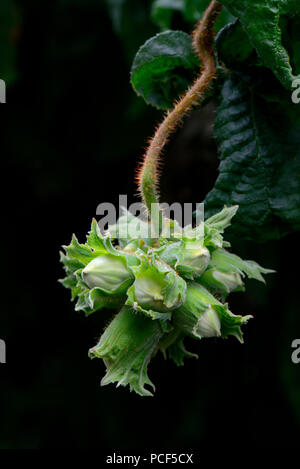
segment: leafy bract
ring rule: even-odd
[[[183,366],[185,358],[198,358],[197,354],[187,351],[184,344],[184,336],[179,329],[174,328],[170,333],[166,335],[160,343],[159,348],[162,352],[165,358],[169,357],[178,366]]]
[[[143,396],[151,396],[152,394],[144,385],[148,385],[155,389],[147,374],[147,367],[156,350],[158,344],[163,335],[163,327],[161,327],[160,321],[153,321],[125,306],[114,318],[101,337],[98,344],[89,351],[90,358],[102,358],[106,366],[106,374],[101,382],[102,385],[117,382],[117,386],[124,386],[129,385],[130,389]]]
[[[242,275],[246,274],[250,278],[255,279],[259,281],[265,282],[265,281],[262,275],[263,274],[273,273],[274,271],[270,269],[266,269],[262,267],[254,261],[250,260],[243,260],[238,256],[223,249],[216,249],[211,256],[210,262],[210,266],[215,267],[220,271],[226,273],[232,274],[233,273],[238,273]]]

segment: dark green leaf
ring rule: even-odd
[[[222,2],[228,9],[231,13],[239,18],[252,44],[256,49],[265,66],[271,69],[276,76],[287,89],[291,89],[293,80],[296,78],[292,69],[289,58],[289,54],[284,45],[282,39],[282,33],[280,19],[281,15],[289,15],[291,16],[300,15],[300,0],[222,0]]]
[[[225,83],[222,92],[222,98],[215,124],[215,134],[221,156],[220,173],[214,188],[206,198],[206,211],[209,215],[226,205],[239,205],[239,209],[232,225],[233,229],[247,238],[262,241],[279,237],[291,231],[300,229],[300,106],[292,103],[289,93],[284,94],[284,98],[278,94],[263,96],[259,87],[251,85],[238,74],[232,74]],[[271,81],[266,81],[265,86],[271,86]]]
[[[136,56],[131,69],[131,79],[133,87],[138,95],[142,95],[146,102],[163,109],[171,107],[175,99],[179,97],[188,87],[193,79],[199,72],[200,64],[193,50],[191,37],[185,33],[180,31],[167,31],[157,35],[149,40],[141,47]]]
[[[234,70],[244,68],[257,63],[258,61],[257,55],[254,48],[251,43],[239,20],[236,21],[225,26],[218,34],[216,38],[216,48],[219,61],[225,64],[229,68]]]

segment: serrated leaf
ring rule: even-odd
[[[222,210],[209,218],[205,221],[205,225],[222,233],[224,232],[224,230],[230,226],[232,218],[235,216],[238,210],[238,205],[234,205],[230,207],[225,206]]]
[[[98,225],[96,220],[94,218],[92,221],[91,231],[88,234],[87,239],[87,243],[91,249],[92,248],[95,251],[100,253],[102,252],[106,252],[106,248]]]
[[[206,220],[204,224],[204,245],[212,249],[224,247],[229,247],[230,243],[224,240],[222,235],[225,229],[231,225],[231,220],[235,215],[238,209],[238,204],[230,207],[225,206],[221,211],[215,214]],[[194,215],[197,216],[197,209]]]
[[[187,351],[184,345],[184,337],[179,329],[173,328],[169,333],[165,335],[159,344],[159,348],[162,352],[166,360],[168,356],[178,366],[184,366],[184,358],[198,358],[198,355]]]
[[[111,294],[101,289],[96,287],[91,290],[84,290],[78,295],[78,299],[75,307],[75,311],[83,311],[85,314],[87,316],[99,310],[104,308],[111,309],[117,309],[121,307],[124,303],[125,299],[125,295],[119,294]]]
[[[131,71],[131,79],[132,85],[137,94],[143,96],[146,102],[162,109],[171,108],[174,102],[188,87],[191,83],[194,77],[199,73],[200,65],[197,57],[193,50],[191,37],[187,34],[181,31],[165,31],[148,40],[139,50],[134,60]]]
[[[65,251],[67,255],[67,257],[72,258],[80,262],[85,265],[86,265],[98,255],[94,254],[88,246],[79,243],[76,236],[73,234],[71,242],[69,246],[64,246]]]
[[[184,359],[187,358],[198,358],[198,355],[187,350],[186,349],[184,345],[183,339],[178,340],[172,344],[170,346],[167,350],[169,358],[172,359],[177,366],[183,366],[184,364]]]
[[[237,338],[239,342],[243,343],[243,335],[241,330],[241,326],[245,325],[252,317],[251,315],[243,316],[235,315],[229,311],[228,307],[224,307],[219,305],[214,306],[222,318],[221,325],[221,333],[222,337],[227,338],[230,334]]]
[[[77,279],[75,275],[73,274],[69,274],[69,276],[59,280],[60,283],[66,288],[71,290],[71,300],[74,301],[77,296],[81,293],[82,289],[82,287],[77,285]]]
[[[73,273],[77,271],[79,269],[85,266],[84,265],[81,261],[80,261],[77,259],[71,258],[60,252],[60,261],[63,263],[65,271],[68,273]]]
[[[231,228],[248,239],[263,241],[280,237],[289,232],[300,229],[300,106],[293,104],[288,93],[265,99],[253,82],[250,87],[246,78],[240,74],[232,74],[226,81],[223,87],[220,105],[215,122],[215,134],[221,158],[218,177],[215,186],[206,198],[205,210],[207,214],[213,213],[225,205],[240,205]],[[266,81],[265,86],[271,86],[271,81]]]
[[[266,283],[262,275],[263,274],[274,273],[275,271],[270,269],[266,269],[262,267],[254,261],[250,260],[243,260],[238,256],[223,249],[217,249],[211,254],[210,266],[214,267],[222,272],[231,274],[232,273],[237,273],[242,275],[246,274],[249,278],[257,280]]]
[[[282,40],[282,32],[280,28],[280,17],[284,15],[290,15],[293,17],[300,14],[300,0],[222,0],[222,2],[232,14],[239,18],[248,36],[251,43],[254,47],[262,60],[264,65],[272,70],[283,86],[290,90],[292,89],[292,82],[297,77],[293,72],[288,52],[284,46]]]

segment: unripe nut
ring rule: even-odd
[[[127,267],[125,263],[120,257],[109,254],[105,254],[94,259],[82,270],[82,279],[88,286],[90,288],[98,287],[104,290],[111,292],[116,290],[133,276]]]

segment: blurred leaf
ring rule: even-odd
[[[186,20],[192,22],[198,21],[201,17],[203,13],[208,6],[211,0],[186,0],[185,5],[185,10],[184,15]],[[215,26],[215,30],[217,31],[222,28],[228,23],[233,21],[236,18],[225,8],[223,8],[216,21]]]
[[[185,0],[155,0],[152,6],[152,10],[151,15],[154,22],[163,29],[167,29],[171,28],[172,21],[173,15],[176,11],[182,13],[185,7]]]
[[[117,33],[120,33],[121,31],[123,12],[124,7],[126,2],[126,0],[106,0],[106,2],[108,9],[112,22],[114,29]]]
[[[280,28],[280,17],[283,15],[289,15],[294,16],[300,14],[300,4],[299,0],[276,0],[250,0],[222,0],[222,3],[228,8],[231,13],[239,18],[248,36],[250,41],[256,49],[265,66],[271,69],[285,88],[291,89],[292,82],[296,77],[293,72],[289,59],[289,54],[282,42],[282,32]],[[300,48],[298,48],[298,53],[300,56]]]
[[[174,13],[178,12],[182,14],[184,20],[189,23],[193,23],[199,20],[210,2],[210,0],[155,0],[152,7],[152,18],[159,26],[165,29],[171,28]],[[233,21],[234,18],[224,7],[216,22],[215,29],[217,31],[225,26],[229,22]]]
[[[2,0],[0,6],[0,79],[3,79],[8,85],[13,83],[17,79],[16,60],[16,43],[18,38],[19,28],[19,18],[16,6],[12,0]]]
[[[131,71],[131,82],[137,94],[143,96],[146,102],[160,108],[166,109],[172,106],[175,99],[179,97],[187,88],[190,84],[193,78],[199,71],[200,64],[198,59],[193,50],[191,37],[186,33],[179,31],[166,31],[155,36],[148,40],[139,50],[134,60]]]
[[[225,82],[222,92],[222,96],[215,123],[215,135],[221,155],[220,173],[215,186],[206,198],[206,209],[209,215],[226,205],[239,205],[239,209],[231,227],[246,238],[261,241],[280,237],[289,232],[300,229],[300,107],[292,103],[289,93],[282,96],[270,93],[261,96],[261,90],[239,74],[233,74]]]
[[[127,59],[131,62],[138,48],[147,38],[152,36],[156,31],[150,19],[150,14],[151,0],[145,0],[142,2],[139,0],[105,0],[115,33],[120,37],[123,48],[127,55]]]

